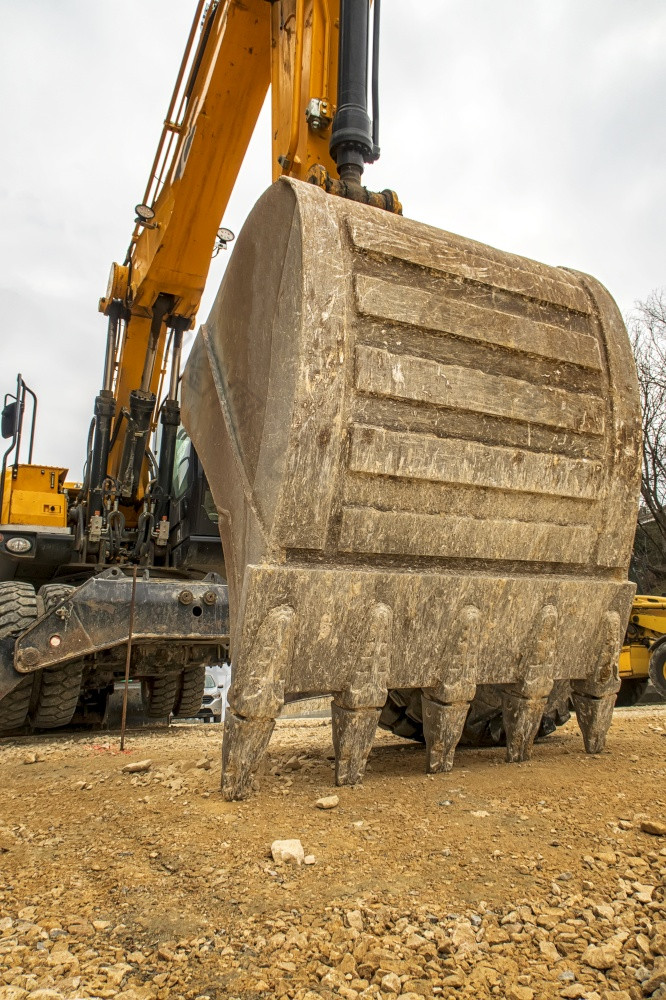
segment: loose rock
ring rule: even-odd
[[[271,852],[274,862],[282,864],[295,864],[300,865],[303,863],[305,856],[303,847],[299,839],[290,839],[286,840],[275,840],[271,846]]]
[[[666,823],[660,821],[644,820],[640,823],[640,828],[642,832],[655,836],[666,836]]]
[[[126,773],[135,774],[149,771],[152,765],[152,759],[140,760],[142,761],[131,762],[123,766],[122,771]]]
[[[317,808],[324,810],[332,809],[338,806],[339,802],[339,797],[336,795],[330,795],[318,799],[315,804]]]

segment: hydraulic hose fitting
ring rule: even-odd
[[[333,178],[322,164],[316,164],[311,167],[306,178],[307,182],[320,187],[328,193],[372,206],[398,215],[402,215],[402,205],[396,193],[390,189],[386,189],[380,192],[374,192],[363,186],[358,181]]]

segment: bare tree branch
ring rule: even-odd
[[[647,592],[666,582],[666,290],[654,290],[644,302],[639,302],[628,324],[636,364],[642,410],[643,452],[642,463],[641,504],[632,560],[631,573],[640,591]]]

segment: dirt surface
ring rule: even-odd
[[[617,711],[606,752],[596,759],[582,754],[580,735],[572,722],[535,749],[532,762],[507,766],[501,750],[460,751],[450,775],[424,776],[424,749],[379,732],[363,787],[334,789],[329,720],[280,721],[251,801],[226,804],[219,793],[220,728],[189,725],[130,733],[127,752],[120,754],[116,735],[3,740],[0,817],[0,1000],[92,997],[143,1000],[174,998],[390,998],[468,998],[624,1000],[666,995],[666,835],[666,729],[665,706]],[[271,860],[271,842],[296,837],[315,863],[286,866]],[[340,804],[329,810],[316,809],[315,800],[336,793]],[[121,770],[126,764],[150,760],[149,770],[133,774]]]

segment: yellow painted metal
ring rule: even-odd
[[[271,83],[273,144],[272,149],[273,181],[284,173],[304,181],[311,167],[321,163],[331,175],[336,175],[336,169],[329,152],[330,127],[315,131],[307,125],[304,114],[311,99],[322,101],[327,105],[329,118],[333,117],[337,92],[338,48],[340,0],[283,0],[272,5],[272,35],[273,41]],[[299,50],[303,57],[299,63]]]
[[[11,469],[6,470],[1,517],[2,524],[67,527],[67,510],[66,497],[63,491],[67,469],[59,467],[19,464],[15,479]]]
[[[638,644],[631,644],[622,646],[619,662],[619,671],[622,678],[632,677],[641,678],[648,678],[649,662],[650,655],[648,647]]]
[[[642,631],[654,633],[655,638],[666,632],[666,598],[649,595],[637,595],[633,601],[630,619],[630,624],[640,627]]]
[[[666,598],[652,595],[636,595],[633,602],[627,633],[620,657],[619,666],[621,676],[625,677],[648,678],[650,649],[654,642],[666,634]]]

